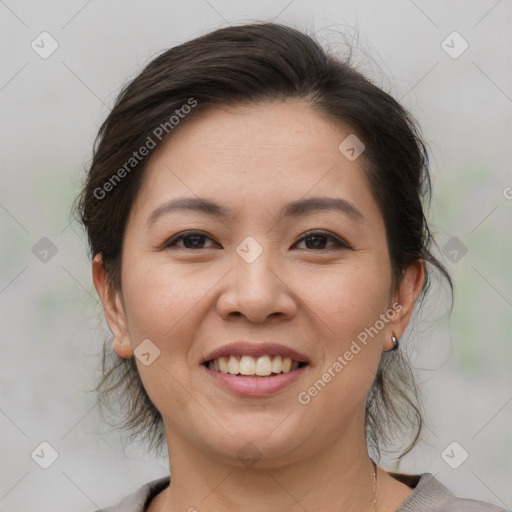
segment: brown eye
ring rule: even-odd
[[[182,249],[206,249],[211,247],[205,247],[205,239],[212,240],[210,237],[203,233],[191,231],[183,233],[174,237],[165,244],[165,248],[176,247]],[[183,241],[183,245],[178,245],[178,243]]]
[[[351,248],[347,243],[336,237],[327,233],[321,232],[310,232],[301,238],[297,243],[304,241],[306,242],[306,249],[317,250],[338,248],[343,249],[349,249]],[[330,241],[334,242],[334,246],[326,247],[326,244]]]

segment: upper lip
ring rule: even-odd
[[[266,355],[288,357],[294,361],[307,363],[309,360],[306,356],[291,348],[280,344],[269,342],[257,343],[253,343],[245,341],[237,341],[222,346],[210,352],[202,359],[201,364],[224,356],[237,355],[241,356],[246,355],[254,357],[258,357]]]

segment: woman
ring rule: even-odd
[[[359,511],[502,511],[490,504],[457,498],[431,474],[411,475],[384,472],[370,457],[396,433],[414,433],[402,457],[418,443],[422,422],[414,382],[399,341],[426,292],[434,269],[452,284],[445,267],[430,253],[431,239],[421,203],[430,193],[427,153],[413,121],[398,103],[347,64],[325,53],[312,38],[287,27],[268,22],[221,29],[169,50],[152,61],[123,91],[101,129],[78,210],[87,231],[93,259],[93,281],[104,306],[117,361],[109,367],[110,343],[104,348],[104,377],[98,388],[123,400],[127,425],[159,448],[166,442],[172,477],[152,481],[108,511]]]

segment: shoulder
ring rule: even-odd
[[[125,497],[118,503],[109,507],[94,511],[97,512],[144,512],[151,499],[169,485],[170,481],[170,477],[169,476],[151,481],[141,486],[134,492]]]
[[[414,491],[401,505],[397,512],[512,512],[494,505],[480,501],[458,497],[430,473],[425,473],[421,475],[409,475],[394,473],[389,473],[395,478],[413,487]]]
[[[510,512],[503,508],[487,503],[470,499],[454,498],[453,500],[442,507],[438,512]]]

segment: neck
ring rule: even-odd
[[[324,512],[328,510],[342,510],[346,512],[374,512],[374,467],[368,455],[364,438],[354,442],[354,437],[340,437],[335,444],[316,451],[314,455],[296,462],[283,465],[262,460],[251,466],[245,467],[218,460],[199,451],[195,445],[167,434],[169,451],[172,455],[171,472],[171,486],[158,497],[158,507],[152,505],[151,512],[212,511],[279,512],[283,510],[293,511]]]

